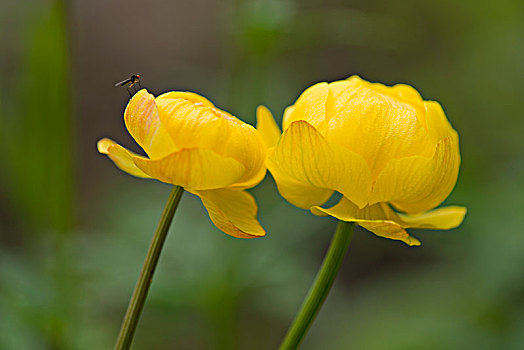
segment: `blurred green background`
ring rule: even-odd
[[[0,305],[0,349],[111,349],[156,223],[169,192],[169,185],[129,177],[96,151],[96,141],[106,135],[137,151],[121,120],[129,94],[112,85],[134,73],[143,75],[142,84],[155,94],[170,90],[194,90],[246,121],[253,124],[256,105],[266,104],[280,121],[284,107],[292,103],[303,89],[315,82],[335,80],[358,74],[368,80],[389,83],[406,82],[416,87],[425,98],[440,101],[461,138],[462,167],[457,186],[446,203],[466,205],[469,211],[463,226],[451,231],[413,231],[424,245],[415,249],[358,229],[331,294],[303,344],[302,349],[524,349],[524,341],[524,93],[524,2],[517,0],[481,1],[400,1],[282,0],[178,1],[156,0],[80,1],[0,0]],[[134,349],[276,349],[311,282],[335,227],[334,220],[314,216],[285,202],[277,192],[270,175],[254,190],[260,209],[259,217],[269,234],[261,240],[238,240],[222,234],[211,223],[198,199],[186,194],[175,217],[135,339]]]

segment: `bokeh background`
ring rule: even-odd
[[[150,239],[170,190],[168,185],[129,177],[96,151],[96,141],[106,135],[138,151],[122,122],[128,92],[112,85],[134,73],[143,75],[142,84],[155,94],[174,89],[199,92],[247,122],[254,123],[256,105],[266,104],[281,121],[283,108],[292,103],[303,89],[316,82],[335,80],[358,74],[368,80],[390,83],[404,82],[415,86],[425,98],[440,101],[461,138],[462,165],[457,187],[445,203],[465,205],[470,209],[462,227],[451,231],[414,231],[424,244],[417,249],[358,230],[330,295],[301,349],[524,349],[524,93],[524,2],[517,0],[481,1],[425,1],[259,0],[199,1],[137,0],[100,1],[0,0],[0,349],[111,349]],[[270,175],[253,191],[260,206],[260,219],[269,234],[261,240],[238,240],[222,234],[211,223],[198,199],[185,194],[166,244],[135,339],[133,349],[275,349],[307,291],[327,247],[336,223],[332,219],[316,217],[285,202],[277,192]]]

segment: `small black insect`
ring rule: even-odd
[[[141,89],[140,80],[140,75],[136,74],[137,75],[132,75],[131,77],[124,80],[115,84],[115,86],[123,86],[128,85],[127,88],[129,95],[130,93],[130,98],[132,95],[130,89],[131,87],[135,86],[135,91],[136,93],[136,88],[135,84],[139,84],[138,85]]]

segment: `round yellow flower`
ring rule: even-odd
[[[290,202],[299,207],[311,210],[316,215],[330,215],[344,221],[352,221],[380,236],[401,240],[411,245],[420,245],[419,241],[409,235],[404,228],[448,229],[458,226],[462,221],[466,210],[462,207],[450,207],[429,211],[441,203],[449,194],[455,185],[460,163],[458,136],[448,121],[439,103],[432,101],[424,101],[416,90],[409,86],[401,84],[390,87],[381,84],[367,82],[354,75],[347,80],[317,84],[304,91],[293,105],[285,110],[283,121],[283,135],[278,137],[279,131],[269,111],[262,107],[257,112],[258,125],[268,149],[267,166],[275,179],[280,193]],[[336,191],[344,196],[333,208],[320,208]],[[391,206],[405,213],[396,213]]]
[[[241,238],[252,238],[266,235],[256,218],[257,207],[253,197],[243,190],[257,185],[265,176],[266,168],[264,164],[266,151],[263,141],[257,130],[226,112],[218,109],[208,100],[196,94],[188,92],[168,92],[155,98],[144,89],[136,93],[129,102],[124,114],[125,124],[130,134],[146,153],[149,158],[138,155],[126,149],[106,137],[98,142],[98,150],[109,157],[121,170],[138,177],[156,179],[163,182],[181,186],[190,192],[200,197],[214,224],[227,234]]]

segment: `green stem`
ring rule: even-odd
[[[329,249],[320,269],[302,305],[300,310],[295,317],[279,349],[282,350],[288,350],[297,349],[299,344],[311,325],[326,298],[335,279],[351,240],[355,224],[342,221],[339,221],[337,228],[330,245]]]
[[[115,347],[115,350],[121,350],[130,348],[134,333],[149,290],[154,272],[156,266],[172,220],[184,190],[181,186],[174,186],[171,192],[154,235],[132,296],[125,315]]]

